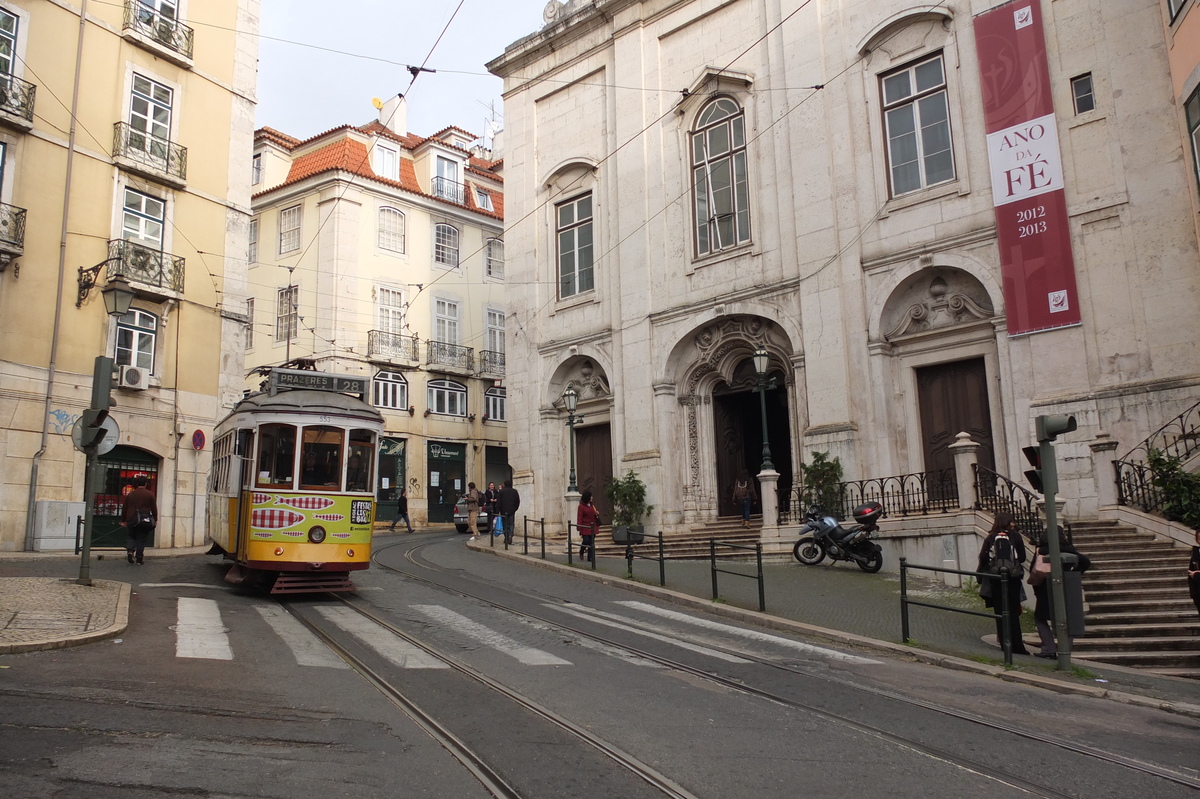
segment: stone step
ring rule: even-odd
[[[1168,601],[1187,598],[1186,587],[1181,589],[1173,587],[1165,587],[1105,589],[1087,589],[1086,593],[1087,601],[1092,604],[1117,600],[1133,600],[1150,601],[1163,600]]]
[[[1200,680],[1200,667],[1194,668],[1175,668],[1153,669],[1155,673],[1167,676]]]
[[[1136,575],[1129,576],[1112,573],[1093,575],[1090,571],[1083,577],[1083,587],[1088,591],[1154,589],[1175,589],[1186,592],[1187,588],[1186,578],[1181,578],[1178,572],[1173,573]]]
[[[1119,652],[1111,651],[1090,651],[1086,653],[1078,653],[1078,657],[1081,661],[1088,660],[1137,668],[1144,668],[1156,671],[1163,669],[1171,669],[1200,670],[1200,652],[1192,653],[1172,651],[1160,652]]]
[[[1193,603],[1188,599],[1179,599],[1152,601],[1141,599],[1131,599],[1097,600],[1089,595],[1085,597],[1089,608],[1088,619],[1094,613],[1140,613],[1163,612],[1196,612]]]
[[[1087,626],[1086,639],[1126,638],[1187,637],[1200,638],[1200,617],[1193,623],[1179,621],[1132,623],[1093,623],[1090,618]]]
[[[1077,544],[1077,548],[1093,560],[1102,560],[1120,557],[1135,562],[1139,561],[1146,557],[1162,557],[1174,554],[1187,552],[1184,548],[1174,546],[1168,542],[1160,541],[1150,541],[1136,544],[1106,543],[1100,543],[1092,545]]]
[[[1087,636],[1075,639],[1073,649],[1081,653],[1097,651],[1126,652],[1175,652],[1194,653],[1200,658],[1200,638],[1190,635],[1173,636],[1121,637],[1110,636],[1101,638],[1094,638]]]
[[[1164,610],[1156,607],[1148,611],[1110,612],[1098,612],[1094,611],[1087,614],[1087,621],[1089,630],[1098,625],[1114,625],[1135,626],[1139,624],[1168,624],[1172,625],[1200,623],[1200,618],[1193,609],[1181,608],[1177,610]]]

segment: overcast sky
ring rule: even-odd
[[[426,136],[452,124],[481,135],[493,102],[497,116],[502,118],[501,80],[488,74],[483,64],[502,54],[507,45],[540,29],[546,0],[465,0],[435,48],[435,43],[459,4],[457,0],[262,0],[256,127],[269,126],[301,140],[343,124],[362,124],[378,116],[371,103],[373,96],[385,100],[406,90],[412,78],[405,65],[426,64],[438,73],[421,75],[408,93],[408,130]]]

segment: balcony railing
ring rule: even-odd
[[[0,75],[0,110],[10,115],[32,123],[36,90],[36,86],[12,75]]]
[[[464,204],[464,185],[439,176],[432,178],[431,184],[431,191],[433,196],[451,201],[458,204]]]
[[[184,258],[176,256],[126,240],[110,240],[108,250],[109,259],[108,276],[120,274],[131,281],[155,288],[166,289],[182,295],[184,284]]]
[[[25,233],[26,209],[6,204],[0,202],[0,247],[11,252],[14,250],[23,251],[23,242]]]
[[[114,158],[123,158],[155,173],[172,177],[182,181],[186,180],[187,164],[187,149],[174,143],[135,129],[126,122],[115,123],[113,154]]]
[[[427,346],[427,356],[426,360],[428,366],[438,366],[464,370],[468,372],[473,371],[474,365],[474,349],[458,345],[435,341],[428,341]]]
[[[163,15],[152,7],[138,0],[126,0],[123,29],[133,29],[159,44],[189,59],[192,59],[194,34],[193,29],[179,21]]]
[[[1045,540],[1046,521],[1036,495],[1005,477],[986,467],[974,465],[974,484],[976,496],[976,508],[988,511],[994,515],[1000,512],[1007,512],[1013,514],[1021,531],[1028,541],[1039,543]]]
[[[413,335],[404,335],[378,330],[370,330],[368,334],[368,358],[378,358],[390,361],[396,361],[415,362],[419,360],[419,342],[417,337]]]
[[[505,352],[489,351],[480,351],[479,364],[479,373],[490,375],[505,375]]]

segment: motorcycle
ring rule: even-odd
[[[817,565],[825,559],[852,561],[867,573],[876,573],[882,568],[882,547],[869,539],[872,533],[878,531],[877,521],[884,514],[881,502],[871,502],[856,507],[853,512],[856,525],[844,529],[833,516],[825,515],[819,507],[810,508],[806,516],[807,520],[800,530],[800,537],[793,549],[794,558],[806,565]]]

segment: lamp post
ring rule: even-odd
[[[570,451],[570,463],[568,493],[578,493],[576,468],[574,428],[578,424],[583,421],[583,416],[575,413],[578,403],[578,391],[571,385],[562,394],[568,413],[566,424],[569,429]]]
[[[775,387],[775,378],[768,379],[766,375],[769,364],[769,354],[764,347],[760,344],[751,357],[757,377],[755,389],[760,395],[763,446],[761,472],[774,471],[769,444],[765,397],[766,390]]]

